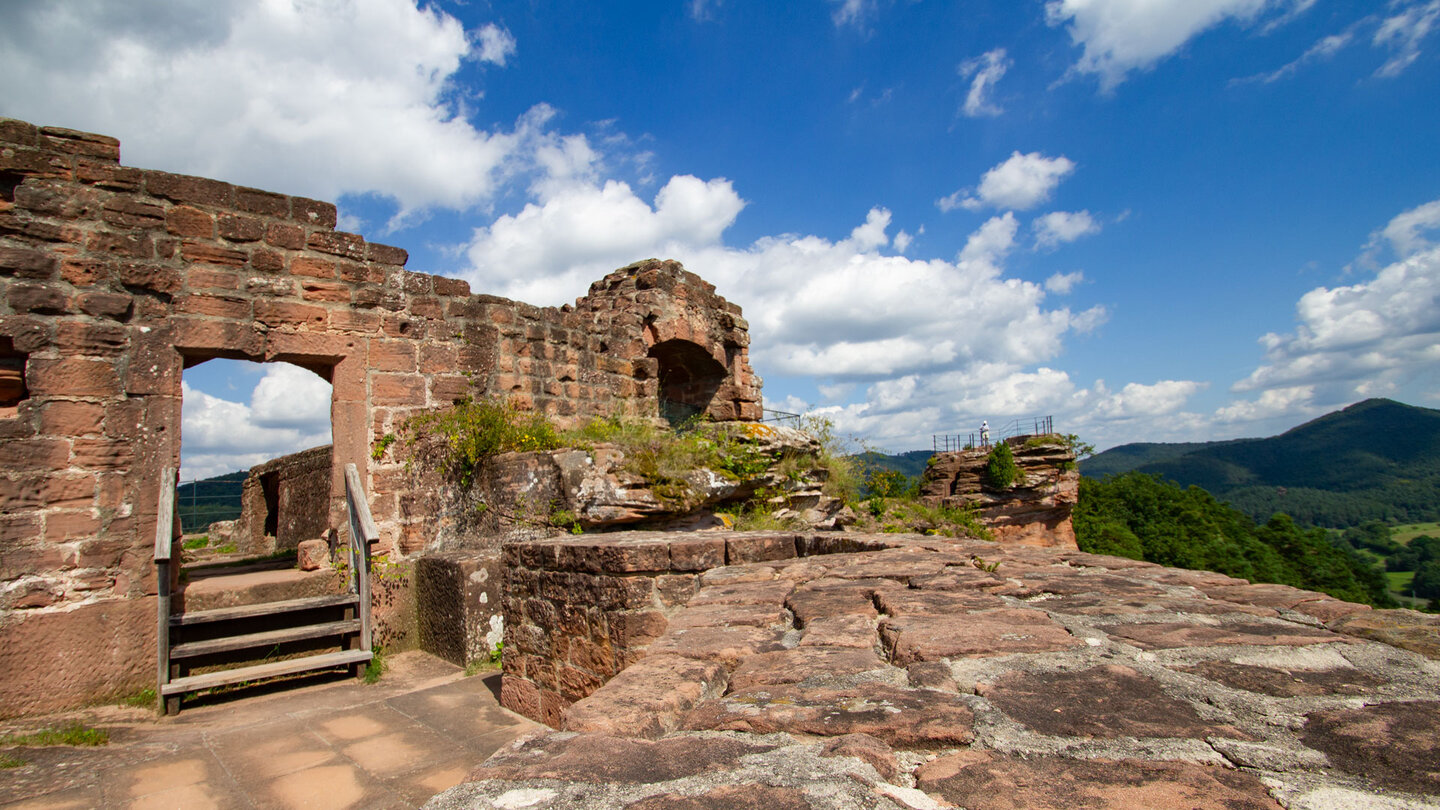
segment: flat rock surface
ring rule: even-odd
[[[497,754],[466,782],[430,800],[429,808],[747,808],[1158,808],[1266,810],[1343,807],[1440,810],[1440,621],[1409,611],[1371,610],[1306,591],[1078,552],[909,535],[830,534],[795,537],[797,557],[717,567],[701,574],[693,598],[668,613],[668,628],[632,665],[566,712],[567,728]]]
[[[976,751],[959,754],[927,764],[915,774],[921,789],[972,810],[1071,810],[1083,807],[1110,810],[1156,810],[1160,808],[1183,808],[1187,810],[1279,810],[1281,806],[1269,796],[1263,784],[1253,776],[1224,769],[1179,762],[1084,760],[1052,758],[1022,759],[998,756]]]

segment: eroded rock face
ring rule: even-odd
[[[1073,452],[1064,443],[1043,441],[1045,437],[1031,437],[1029,441],[1010,441],[1016,464],[1024,474],[1022,480],[1010,488],[998,491],[985,482],[983,475],[988,455],[987,450],[936,453],[922,478],[921,496],[933,502],[978,508],[982,519],[1001,542],[1048,547],[1077,548],[1070,514],[1078,498],[1079,475]]]
[[[828,474],[824,467],[797,465],[797,460],[813,457],[821,447],[813,436],[792,428],[751,423],[716,423],[696,428],[702,431],[727,431],[767,468],[741,475],[701,467],[680,472],[671,478],[638,473],[620,446],[600,442],[592,448],[506,454],[486,460],[471,489],[442,485],[446,493],[439,513],[456,517],[456,531],[444,534],[439,549],[478,542],[496,546],[503,539],[534,539],[576,526],[585,531],[642,528],[687,531],[730,528],[730,524],[714,513],[718,508],[752,499],[762,492],[769,495],[765,505],[775,511],[775,518],[811,528],[836,529],[855,520],[843,502],[822,492]]]

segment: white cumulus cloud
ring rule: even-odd
[[[1054,211],[1037,218],[1032,224],[1037,248],[1052,249],[1063,243],[1068,243],[1100,231],[1100,225],[1087,210],[1074,212]]]
[[[1228,20],[1247,26],[1269,12],[1281,11],[1283,20],[1310,7],[1315,0],[1050,0],[1045,6],[1047,20],[1051,26],[1066,26],[1072,41],[1084,51],[1073,70],[1098,76],[1102,90],[1108,92],[1123,82],[1132,71],[1148,69],[1180,49],[1196,36]]]
[[[972,196],[966,188],[936,202],[937,206],[946,213],[959,206],[975,212],[986,207],[1026,210],[1045,202],[1059,183],[1075,169],[1076,163],[1063,156],[1051,158],[1036,152],[1023,154],[1016,150],[1008,159],[985,172]]]
[[[461,117],[452,79],[466,59],[501,64],[516,51],[513,36],[493,23],[471,33],[445,12],[412,0],[266,0],[135,0],[123,3],[75,0],[63,3],[0,3],[0,114],[50,124],[101,132],[120,137],[126,164],[208,176],[279,191],[333,200],[345,194],[373,194],[395,201],[401,219],[433,207],[465,208],[490,201],[510,176],[534,170],[531,158],[547,115],[527,115],[516,123],[482,129]]]
[[[513,36],[508,30],[492,23],[483,26],[476,35],[479,47],[476,56],[480,61],[503,67],[509,57],[514,55],[517,51],[517,42]]]
[[[998,116],[1004,111],[992,99],[994,87],[1005,74],[1012,64],[1004,48],[996,48],[980,56],[961,63],[958,69],[960,76],[971,79],[971,84],[962,108],[964,114],[969,117]]]
[[[1440,199],[1396,215],[1372,240],[1372,247],[1381,237],[1394,246],[1398,259],[1378,271],[1372,279],[1348,286],[1318,287],[1301,296],[1296,308],[1297,326],[1291,334],[1267,334],[1260,340],[1265,349],[1265,362],[1233,387],[1236,392],[1313,387],[1319,404],[1341,402],[1392,388],[1396,383],[1434,374],[1440,367],[1440,249],[1421,236],[1426,229],[1440,225]]]

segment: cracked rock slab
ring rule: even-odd
[[[1186,763],[1131,760],[1077,760],[1054,757],[1023,759],[981,751],[967,751],[944,757],[922,766],[916,773],[918,787],[971,810],[1157,810],[1161,808],[1182,808],[1186,810],[1280,810],[1280,805],[1270,798],[1264,785],[1255,776],[1221,768]]]

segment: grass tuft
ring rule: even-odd
[[[25,734],[17,734],[0,736],[0,746],[24,746],[28,747],[69,746],[85,747],[106,745],[109,741],[109,733],[105,729],[91,728],[77,722],[59,729],[43,729]]]

